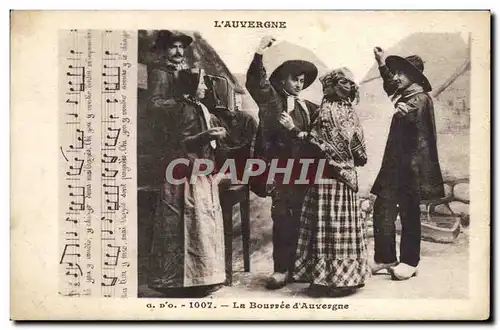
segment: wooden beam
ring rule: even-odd
[[[435,98],[437,97],[451,85],[454,81],[468,70],[470,69],[470,61],[468,58],[444,83],[443,83],[443,84],[431,92],[431,96]]]
[[[370,82],[374,80],[380,79],[381,77],[382,76],[378,75],[377,76],[363,80],[364,81],[361,81],[359,85],[360,85]]]

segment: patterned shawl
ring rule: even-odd
[[[308,140],[313,144],[320,148],[329,165],[335,169],[340,179],[350,186],[353,190],[357,191],[358,187],[355,166],[361,166],[366,164],[367,158],[363,130],[352,104],[351,100],[341,100],[324,97],[320,106],[318,117],[312,125],[311,131],[308,135]]]

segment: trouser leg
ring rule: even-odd
[[[377,197],[374,204],[373,217],[375,252],[374,259],[376,263],[392,263],[397,261],[396,250],[396,241],[395,222],[398,210],[395,203],[379,197]]]
[[[285,201],[281,197],[277,192],[273,197],[273,202],[272,206],[271,215],[273,223],[273,253],[274,271],[277,272],[283,273],[287,271],[286,243],[287,219],[287,214]]]
[[[421,231],[420,212],[420,204],[418,200],[410,198],[400,203],[400,215],[402,228],[400,248],[400,261],[411,266],[416,267],[420,260]]]
[[[272,214],[273,226],[273,249],[274,271],[282,273],[293,270],[294,264],[300,225],[300,219],[302,202],[301,200],[302,191],[289,186],[284,186],[277,189],[273,198]]]

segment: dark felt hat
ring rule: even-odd
[[[183,33],[177,31],[165,30],[160,30],[157,34],[155,42],[153,46],[153,50],[163,50],[167,48],[174,42],[179,41],[183,44],[184,48],[188,47],[192,42],[193,38]]]
[[[417,55],[412,55],[404,58],[396,55],[386,57],[386,65],[391,72],[399,71],[403,71],[415,79],[417,83],[421,84],[425,91],[428,92],[432,90],[432,86],[423,72],[424,70],[424,63],[422,59]]]
[[[316,66],[312,63],[307,61],[301,60],[289,60],[284,62],[273,71],[269,79],[272,85],[276,88],[279,86],[279,82],[290,74],[297,75],[304,74],[304,85],[303,89],[305,89],[311,85],[316,79],[318,74],[318,70]]]

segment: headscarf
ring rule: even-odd
[[[349,69],[345,67],[341,67],[330,72],[323,76],[319,79],[323,86],[324,97],[329,100],[334,101],[346,101],[350,103],[354,102],[359,103],[359,88],[355,82],[353,73]],[[348,94],[348,98],[344,99],[341,95],[334,93],[334,88],[338,82],[341,78],[345,78],[353,83],[351,90]]]
[[[340,78],[345,78],[353,82],[354,78],[350,70],[346,68],[341,68],[334,70],[320,78],[325,94],[319,109],[319,114],[312,128],[311,135],[317,144],[321,146],[324,152],[332,159],[343,162],[348,159],[353,159],[353,152],[360,147],[364,147],[364,142],[362,128],[353,107],[352,103],[353,99],[357,99],[358,93],[357,86],[353,85],[352,91],[348,99],[342,99],[340,95],[333,94],[333,86],[335,86]],[[341,141],[347,141],[346,145]]]
[[[179,87],[179,91],[183,98],[192,103],[197,105],[201,108],[202,114],[208,130],[212,127],[211,120],[211,115],[209,111],[206,107],[200,100],[196,99],[196,94],[198,87],[200,83],[200,79],[204,79],[205,75],[204,71],[201,69],[191,69],[187,70],[183,70],[179,71],[178,82]],[[212,139],[209,144],[215,149],[216,147],[216,142]]]

